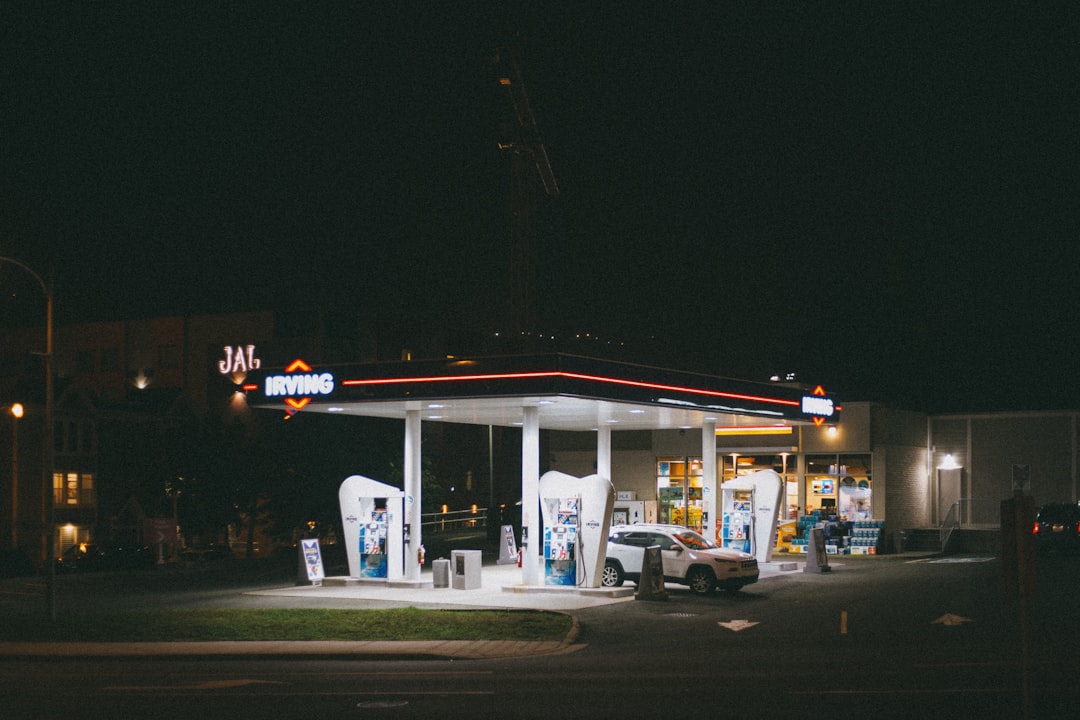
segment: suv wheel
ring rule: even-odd
[[[605,563],[602,573],[601,580],[602,587],[619,587],[623,585],[624,579],[624,574],[620,564],[618,562],[608,559]]]
[[[706,595],[710,594],[714,591],[716,583],[716,577],[710,569],[700,566],[696,566],[689,569],[686,576],[686,580],[690,590],[695,594],[700,595]]]

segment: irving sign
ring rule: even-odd
[[[267,376],[264,381],[264,391],[266,398],[283,397],[291,414],[305,407],[310,401],[312,396],[323,396],[331,394],[336,386],[333,374],[328,372],[314,373],[309,365],[298,358],[285,369],[285,374]]]

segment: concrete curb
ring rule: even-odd
[[[395,656],[401,658],[499,659],[530,656],[564,654],[577,651],[586,646],[563,641],[287,641],[101,643],[0,643],[0,659],[11,660],[22,658],[137,658],[160,657],[240,657],[246,658],[317,657],[354,658]]]

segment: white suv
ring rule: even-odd
[[[604,587],[619,587],[627,579],[637,583],[640,577],[645,547],[660,546],[665,581],[687,585],[693,593],[701,595],[711,594],[717,587],[725,590],[736,591],[759,580],[759,569],[756,559],[748,553],[722,548],[710,542],[699,534],[682,526],[653,524],[613,525],[609,534],[605,564],[601,582]]]

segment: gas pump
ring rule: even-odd
[[[562,498],[544,498],[544,518],[553,522],[545,522],[543,554],[545,563],[545,585],[576,585],[577,575],[577,565],[576,561],[579,525],[578,509],[581,498],[575,496]]]
[[[609,479],[594,474],[579,478],[555,471],[548,471],[540,478],[539,487],[544,533],[542,540],[545,571],[544,585],[570,585],[594,588],[599,588],[606,556],[607,537],[612,515],[615,492]]]
[[[379,578],[387,577],[386,543],[387,535],[387,513],[385,507],[378,507],[371,512],[369,521],[360,527],[360,573],[362,577]]]
[[[739,489],[723,487],[721,539],[721,547],[752,553],[752,544],[754,521],[753,494],[749,489]]]
[[[722,524],[718,531],[721,545],[753,554],[760,563],[771,561],[774,547],[778,521],[777,509],[782,499],[783,483],[779,475],[772,470],[762,470],[725,482],[721,487],[722,494],[721,515]]]
[[[339,502],[341,507],[343,539],[347,554],[349,573],[351,577],[397,580],[404,576],[406,565],[414,561],[416,556],[405,558],[413,527],[406,528],[404,522],[404,493],[398,488],[355,474],[345,479],[339,489]]]

